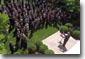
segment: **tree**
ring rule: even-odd
[[[69,18],[69,22],[70,22],[75,26],[80,26],[80,0],[55,0],[58,1],[57,6],[58,4],[60,8],[62,6],[65,10],[68,15],[69,15],[68,20]],[[74,20],[75,20],[75,21],[74,22]]]
[[[0,36],[2,36],[2,37],[0,37],[0,41],[3,41],[2,39],[6,39],[7,38],[7,33],[3,33],[6,32],[7,29],[8,29],[9,25],[8,25],[9,18],[7,14],[4,14],[4,13],[2,14],[0,13]],[[2,35],[3,35],[3,36]]]
[[[54,3],[52,4],[58,4],[56,5],[62,6],[67,10],[71,12],[77,11],[76,12],[80,13],[80,0],[50,0]]]
[[[3,13],[2,15],[0,12],[0,30],[4,30],[8,29],[8,23],[9,19],[8,15]]]
[[[63,0],[64,3],[66,4],[65,7],[68,11],[73,12],[78,12],[79,14],[80,10],[80,0]],[[64,1],[65,1],[66,2],[64,2]]]

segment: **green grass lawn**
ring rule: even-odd
[[[28,39],[27,37],[28,43],[34,43],[38,41],[42,41],[44,39],[48,37],[54,33],[58,31],[58,29],[53,27],[48,26],[47,30],[46,28],[43,28],[34,32],[32,37],[30,39],[29,36],[31,32],[30,30],[28,33]],[[8,35],[8,39],[4,46],[5,46],[6,50],[7,50],[6,53],[6,54],[10,54],[9,43],[11,40],[14,44],[15,46],[16,39],[17,38],[13,37],[13,34],[14,30]],[[18,51],[19,52],[21,49],[18,50]]]
[[[58,31],[56,28],[52,27],[49,26],[47,29],[45,28],[38,30],[37,31],[33,33],[33,35],[31,39],[29,38],[28,41],[28,42],[33,41],[34,42],[38,40],[41,41],[54,33]],[[30,32],[29,30],[28,37],[29,37],[30,33]]]

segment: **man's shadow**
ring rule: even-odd
[[[66,47],[63,46],[62,43],[58,42],[61,44],[58,46],[62,52],[66,52],[67,51]]]

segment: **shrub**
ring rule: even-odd
[[[32,53],[36,51],[36,45],[35,45],[31,43],[27,45],[29,46],[28,47],[29,53]]]
[[[8,53],[6,47],[5,49],[5,44],[0,42],[0,54],[7,54]]]
[[[8,15],[3,13],[2,15],[0,12],[0,30],[5,30],[9,28],[8,23],[9,19]]]
[[[72,28],[68,28],[68,30],[71,34],[73,32]]]
[[[68,32],[68,27],[66,26],[61,26],[60,29],[61,32]]]
[[[39,52],[44,53],[44,51],[48,49],[48,47],[46,45],[42,44],[39,49]]]
[[[53,54],[55,53],[51,50],[45,50],[44,54]]]
[[[78,30],[74,30],[72,34],[72,36],[76,39],[80,39],[80,31]]]
[[[71,23],[67,23],[64,25],[70,28],[74,27],[73,26]]]
[[[35,44],[37,46],[41,46],[39,45],[44,44],[40,41],[36,41]]]
[[[5,35],[4,34],[0,34],[0,40],[4,39],[5,37]]]
[[[22,50],[21,54],[29,54],[29,51],[27,50],[23,51]]]
[[[13,53],[16,54],[21,54],[22,52],[22,50],[20,49],[17,51]]]
[[[39,49],[41,44],[44,44],[40,41],[36,41],[35,44],[37,48],[38,51]]]

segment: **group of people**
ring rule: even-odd
[[[1,0],[0,1],[0,13],[3,13],[8,14],[9,18],[9,22],[8,24],[10,25],[9,29],[9,33],[14,29],[15,29],[14,33],[14,37],[16,37],[16,48],[13,47],[13,43],[11,42],[9,43],[10,49],[12,54],[20,48],[23,48],[23,50],[27,49],[27,42],[28,30],[31,30],[31,36],[35,30],[39,29],[44,27],[44,25],[47,27],[49,25],[55,24],[53,25],[57,26],[57,23],[60,21],[65,19],[66,17],[66,13],[63,7],[58,8],[60,9],[56,8],[54,9],[52,4],[48,3],[47,3],[43,0],[34,0],[34,3],[29,2],[32,0],[4,0],[4,5],[1,4]],[[21,39],[21,43],[20,41]]]

